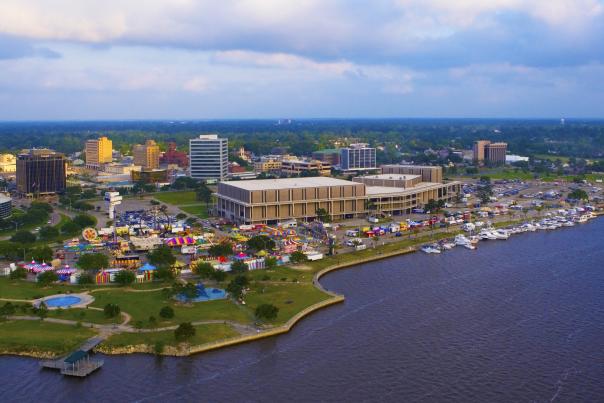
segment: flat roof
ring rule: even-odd
[[[385,167],[397,167],[412,168],[431,169],[438,168],[442,168],[439,166],[419,165],[405,164],[386,164],[382,166]]]
[[[11,202],[12,200],[13,199],[2,194],[0,194],[0,203]]]
[[[271,190],[295,188],[322,187],[331,186],[342,186],[359,185],[359,183],[345,180],[327,177],[305,177],[303,178],[293,178],[271,179],[248,180],[234,181],[223,181],[222,183],[235,187],[250,191],[259,190]]]
[[[407,188],[388,187],[378,186],[366,186],[366,195],[369,196],[385,195],[400,194],[411,194],[416,193],[422,191],[436,189],[450,185],[458,184],[460,182],[454,181],[450,182],[444,183],[427,182],[423,182],[415,186]]]
[[[361,178],[376,179],[397,180],[407,180],[416,179],[421,177],[420,175],[406,174],[377,174],[375,175],[370,175],[364,176]]]

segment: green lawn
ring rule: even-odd
[[[0,322],[0,350],[16,353],[36,352],[40,353],[51,352],[57,355],[65,354],[76,348],[87,339],[93,336],[95,332],[87,328],[56,324],[37,321],[17,320],[19,321],[12,321]]]
[[[102,324],[120,323],[124,320],[121,314],[114,318],[105,318],[104,312],[92,309],[76,308],[71,309],[55,310],[51,310],[47,313],[49,318],[53,318],[70,320]]]
[[[109,303],[117,304],[122,310],[132,315],[132,325],[136,325],[137,320],[141,322],[143,327],[152,327],[148,320],[151,315],[157,319],[156,327],[167,326],[189,321],[218,320],[231,320],[242,323],[250,323],[251,315],[247,309],[239,307],[228,299],[194,303],[188,305],[180,304],[171,298],[165,298],[163,291],[149,292],[130,292],[123,290],[110,290],[112,291],[94,293],[95,300],[93,306],[102,308]],[[159,311],[168,304],[175,310],[175,317],[169,320],[164,320],[159,317]]]
[[[273,304],[279,308],[279,312],[277,318],[271,323],[280,324],[284,323],[296,314],[305,308],[330,297],[310,284],[297,284],[277,285],[257,283],[252,286],[250,292],[247,293],[244,299],[248,307],[253,311],[261,304]]]
[[[164,203],[170,204],[178,206],[183,205],[187,205],[196,204],[200,202],[196,199],[196,193],[193,191],[177,191],[175,192],[162,192],[154,194],[153,195],[154,198]]]
[[[300,282],[311,282],[313,277],[313,273],[292,269],[288,267],[280,266],[271,270],[266,269],[262,270],[253,270],[246,273],[246,276],[252,281],[264,281],[279,282],[284,281],[291,282],[296,279]],[[267,275],[269,279],[266,279]]]
[[[206,218],[208,217],[207,208],[205,204],[199,204],[201,205],[184,206],[180,206],[179,208],[189,214],[197,216],[201,218]]]
[[[59,284],[46,287],[40,287],[37,283],[21,280],[11,280],[6,277],[2,277],[0,280],[0,298],[15,299],[34,299],[50,295],[65,293],[76,293],[86,289],[91,289],[91,286],[87,287],[65,284]]]
[[[103,346],[112,347],[121,347],[144,344],[153,346],[160,341],[167,346],[175,346],[178,344],[174,337],[174,331],[160,331],[151,333],[123,333],[112,336],[103,343]],[[195,326],[196,330],[196,335],[187,342],[192,345],[198,345],[234,337],[239,334],[229,326],[222,324],[208,324]]]

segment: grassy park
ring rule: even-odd
[[[20,321],[6,321],[0,322],[0,351],[5,351],[18,354],[39,355],[66,354],[81,344],[87,339],[91,337],[96,333],[90,329],[80,327],[36,321],[18,320]]]
[[[161,192],[153,195],[154,198],[161,202],[175,206],[189,214],[202,218],[208,217],[206,204],[197,200],[196,193],[193,191],[177,191],[175,192]]]

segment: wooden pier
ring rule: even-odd
[[[42,368],[55,369],[59,369],[61,374],[69,376],[84,377],[98,369],[104,364],[103,360],[90,359],[90,351],[104,340],[100,337],[93,337],[83,344],[79,349],[64,357],[54,360],[46,360],[39,363]]]

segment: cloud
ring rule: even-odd
[[[48,48],[33,45],[30,41],[20,38],[18,38],[7,35],[0,34],[0,59],[9,59],[29,57],[54,58],[60,57],[60,54]]]

